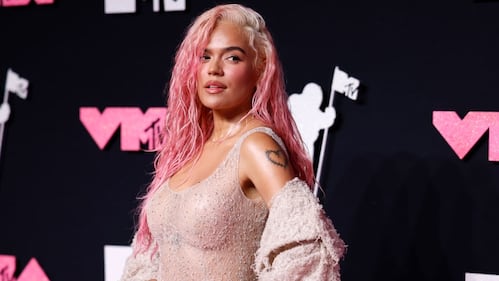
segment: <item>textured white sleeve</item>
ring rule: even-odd
[[[340,281],[340,267],[339,262],[345,252],[345,246],[335,229],[331,221],[326,215],[322,207],[305,182],[296,178],[287,183],[279,193],[272,199],[268,218],[255,259],[255,270],[258,276],[258,280],[265,281],[276,280],[299,281]]]

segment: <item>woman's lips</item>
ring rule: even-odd
[[[214,81],[210,81],[206,83],[204,87],[207,91],[209,93],[215,94],[223,91],[227,88],[226,85],[220,82]]]

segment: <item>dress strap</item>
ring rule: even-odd
[[[246,132],[240,137],[235,146],[237,147],[236,150],[239,151],[239,148],[245,139],[249,136],[254,133],[261,132],[266,134],[270,136],[278,143],[281,148],[285,152],[286,156],[289,156],[286,148],[283,141],[282,140],[271,128],[267,127],[257,127],[252,129],[251,129]]]

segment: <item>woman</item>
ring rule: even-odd
[[[310,191],[314,181],[313,169],[286,104],[286,95],[281,68],[272,39],[261,16],[254,11],[241,5],[232,4],[217,6],[200,15],[191,25],[177,52],[170,85],[163,143],[157,154],[154,178],[142,202],[138,228],[132,243],[134,252],[127,261],[122,281],[214,280],[339,280],[339,259],[343,255],[344,245],[324,211]]]

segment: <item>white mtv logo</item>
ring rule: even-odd
[[[136,13],[136,0],[105,0],[105,14],[128,13]],[[163,0],[164,11],[184,11],[186,8],[186,0]],[[153,0],[153,10],[158,13],[160,9],[160,0]]]

